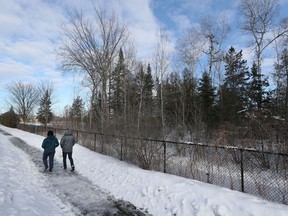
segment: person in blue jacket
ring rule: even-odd
[[[43,140],[42,145],[43,150],[44,148],[43,157],[43,162],[45,167],[44,171],[47,171],[49,168],[49,172],[52,172],[53,168],[54,161],[55,149],[59,146],[59,142],[57,138],[54,136],[53,131],[49,130],[47,134],[47,137]],[[49,167],[47,161],[47,160],[49,156]]]

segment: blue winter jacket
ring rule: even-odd
[[[43,140],[42,145],[42,147],[46,153],[53,152],[55,151],[55,148],[59,146],[59,142],[57,138],[53,135],[51,135],[47,137]]]

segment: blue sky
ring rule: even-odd
[[[39,83],[39,81],[48,81],[54,84],[55,90],[55,103],[53,108],[56,113],[60,114],[65,105],[71,105],[74,97],[82,92],[79,82],[81,82],[81,77],[77,76],[64,76],[61,71],[57,69],[56,52],[59,33],[59,25],[61,20],[65,19],[66,9],[74,7],[81,9],[85,12],[89,12],[92,4],[98,5],[108,10],[113,9],[117,12],[121,19],[127,23],[131,35],[130,36],[134,41],[139,58],[148,61],[152,55],[152,51],[158,39],[159,28],[165,29],[171,40],[171,46],[175,45],[175,42],[184,31],[193,25],[198,25],[200,20],[207,15],[214,17],[225,15],[232,24],[231,41],[226,44],[227,48],[234,45],[238,49],[246,49],[245,44],[238,27],[239,15],[237,11],[238,0],[233,1],[221,0],[0,0],[0,111],[1,114],[9,109],[8,98],[9,95],[6,89],[6,85],[16,81],[20,81],[28,83]],[[280,0],[281,12],[282,17],[288,10],[288,0]],[[264,65],[271,66],[272,61],[264,61]],[[248,56],[254,54],[244,50],[244,54]]]

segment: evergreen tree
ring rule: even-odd
[[[248,93],[249,101],[249,107],[252,109],[256,109],[261,110],[265,105],[269,103],[270,99],[270,95],[271,93],[266,89],[269,85],[268,79],[264,77],[264,75],[263,74],[259,74],[258,71],[256,63],[253,63],[253,65],[249,74],[249,85],[247,95]]]
[[[152,121],[153,121],[155,117],[154,106],[153,107],[154,101],[153,92],[154,86],[154,82],[152,77],[152,73],[151,68],[149,63],[147,67],[146,71],[144,71],[144,67],[142,63],[140,63],[135,78],[136,102],[135,104],[137,108],[137,129],[140,135],[145,137],[152,136],[153,129],[154,128],[151,128]]]
[[[202,113],[203,118],[203,122],[207,124],[208,130],[211,130],[216,119],[216,114],[214,110],[215,100],[215,89],[212,85],[212,81],[208,73],[206,72],[204,72],[201,79],[200,80],[198,89],[200,102]]]
[[[172,72],[163,83],[163,90],[165,93],[165,102],[164,107],[165,115],[166,125],[170,127],[172,130],[179,126],[183,126],[182,123],[182,114],[183,108],[182,110],[183,105],[181,101],[182,97],[181,86],[181,79],[178,73],[174,72]]]
[[[113,112],[116,116],[118,115],[122,115],[124,111],[124,104],[125,84],[125,73],[126,69],[124,61],[124,55],[121,47],[119,54],[118,62],[115,69],[112,73],[111,81],[111,85],[110,88],[112,92],[110,97],[111,105],[110,110],[112,107]]]
[[[151,114],[152,109],[153,105],[153,90],[154,84],[152,76],[152,72],[151,69],[150,64],[148,64],[147,69],[147,71],[145,75],[144,76],[143,96],[144,104],[145,107],[147,112]]]
[[[53,116],[51,108],[51,104],[52,104],[50,95],[48,90],[46,90],[43,95],[40,99],[40,106],[38,110],[37,117],[38,120],[46,126],[52,120]]]
[[[276,101],[277,111],[276,115],[278,115],[285,119],[284,129],[285,141],[286,147],[288,150],[288,50],[286,47],[282,52],[280,62],[279,64],[275,65],[275,68],[278,73],[277,72],[277,77],[278,83],[276,91],[278,92],[277,95]]]
[[[125,82],[125,87],[126,85],[125,92],[125,115],[124,119],[125,125],[125,134],[129,133],[135,135],[135,129],[136,129],[135,125],[137,125],[138,108],[137,105],[138,101],[138,97],[137,84],[135,76],[130,72],[132,71],[127,70],[127,72]]]
[[[81,97],[79,95],[78,97],[74,99],[72,106],[70,110],[70,117],[74,123],[75,120],[77,126],[81,121],[83,116],[84,108],[84,103]]]
[[[1,115],[0,116],[0,123],[4,125],[5,126],[13,128],[17,128],[17,125],[19,121],[19,119],[12,106],[11,107],[9,111],[4,113]]]
[[[221,93],[220,102],[222,121],[227,121],[231,123],[238,123],[240,119],[239,113],[244,109],[246,109],[247,105],[247,86],[248,72],[247,61],[243,59],[242,49],[238,54],[232,46],[226,55],[225,54],[224,60],[226,64],[225,67],[225,77],[224,82],[220,89]]]
[[[185,125],[192,136],[192,133],[196,132],[200,125],[198,125],[200,116],[198,112],[199,110],[197,107],[197,97],[196,99],[197,93],[197,84],[196,80],[193,76],[193,74],[189,69],[185,68],[183,72],[182,93],[182,97],[181,97],[183,105],[182,120],[183,126]]]
[[[224,58],[226,64],[225,67],[225,74],[224,87],[234,92],[240,102],[239,106],[245,107],[247,99],[246,92],[247,87],[248,85],[247,80],[248,82],[248,76],[249,72],[247,64],[247,61],[243,59],[243,57],[242,50],[237,53],[233,47],[231,47],[228,52]]]
[[[276,73],[275,72],[274,76],[277,81],[277,85],[276,89],[277,93],[276,98],[277,99],[276,103],[279,110],[288,110],[287,106],[288,96],[288,51],[285,47],[281,55],[280,63],[275,65],[275,69]]]
[[[143,110],[144,109],[143,107],[144,89],[145,79],[145,75],[142,63],[139,66],[139,68],[135,78],[136,88],[136,100],[138,111],[137,120],[137,124],[138,132],[142,131],[144,131],[140,129],[141,123],[143,119],[144,115]]]
[[[101,128],[102,125],[98,123],[102,121],[101,120],[102,114],[101,116],[102,108],[102,96],[101,91],[99,91],[93,100],[93,104],[91,104],[90,110],[87,112],[90,112],[91,118],[93,119],[92,122],[91,126],[92,126],[98,130],[99,131],[103,130]],[[71,112],[71,108],[69,112],[70,114]]]

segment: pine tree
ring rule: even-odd
[[[146,109],[147,113],[151,113],[153,105],[153,90],[154,84],[152,76],[152,73],[151,68],[149,63],[147,67],[147,71],[144,75],[144,79],[143,94],[144,105]]]
[[[253,63],[253,65],[249,74],[249,86],[248,91],[249,103],[249,107],[252,109],[256,109],[261,110],[270,100],[270,95],[271,93],[266,89],[269,85],[268,79],[264,77],[264,75],[258,73],[258,69],[256,63]]]
[[[112,73],[111,81],[111,85],[110,88],[112,92],[110,97],[111,105],[110,109],[112,109],[114,114],[117,116],[118,115],[122,115],[124,111],[124,105],[125,85],[125,81],[126,69],[124,61],[124,55],[122,49],[120,49],[119,54],[118,62],[116,66],[116,67]]]
[[[50,95],[48,90],[46,90],[42,97],[40,99],[40,106],[37,115],[37,119],[46,126],[52,120],[53,116],[51,108],[51,104],[52,104]]]
[[[204,72],[201,79],[200,80],[198,89],[200,102],[202,113],[203,118],[203,122],[207,124],[208,130],[211,130],[216,119],[216,114],[214,109],[215,101],[215,89],[212,85],[212,81],[211,78],[207,72]]]
[[[165,93],[165,102],[164,106],[166,125],[170,127],[171,129],[175,129],[180,126],[184,126],[182,124],[182,117],[183,105],[181,100],[182,98],[181,85],[181,81],[180,77],[178,73],[172,72],[163,83],[163,90]]]
[[[197,112],[197,107],[196,103],[197,97],[196,99],[197,93],[197,84],[196,80],[193,76],[193,74],[189,69],[185,68],[183,72],[182,93],[182,98],[183,108],[182,117],[183,125],[187,126],[188,131],[190,131],[192,135],[192,133],[197,130],[196,129],[198,125],[196,125],[198,121],[199,114]]]
[[[241,100],[242,106],[245,106],[246,100],[247,100],[246,91],[248,83],[247,84],[249,70],[248,72],[248,70],[247,61],[243,59],[243,57],[242,50],[237,53],[233,47],[231,47],[228,52],[224,58],[226,64],[225,67],[225,75],[224,86],[225,88],[235,92],[236,95],[238,100]]]
[[[81,121],[83,116],[84,108],[84,103],[81,97],[79,95],[78,97],[74,99],[72,106],[70,110],[70,117],[74,123],[74,120],[76,124],[78,127],[78,125]]]
[[[143,111],[144,107],[143,109],[144,90],[145,80],[145,75],[143,67],[142,63],[141,65],[140,63],[138,71],[135,78],[136,86],[136,97],[138,110],[137,125],[138,132],[140,132],[140,126],[143,119],[144,114]]]
[[[220,102],[222,121],[227,121],[231,123],[238,123],[240,119],[239,113],[244,110],[247,106],[247,86],[248,72],[247,61],[243,59],[242,49],[238,54],[232,46],[226,55],[225,54],[224,60],[226,64],[225,67],[225,77],[224,82],[220,89],[221,93]]]
[[[285,142],[287,150],[288,148],[288,50],[286,47],[282,52],[280,62],[279,64],[275,65],[275,68],[277,72],[277,77],[278,83],[276,91],[278,91],[276,101],[277,99],[276,107],[277,105],[277,113],[275,113],[285,119],[284,130],[286,131],[284,132],[285,136]]]

